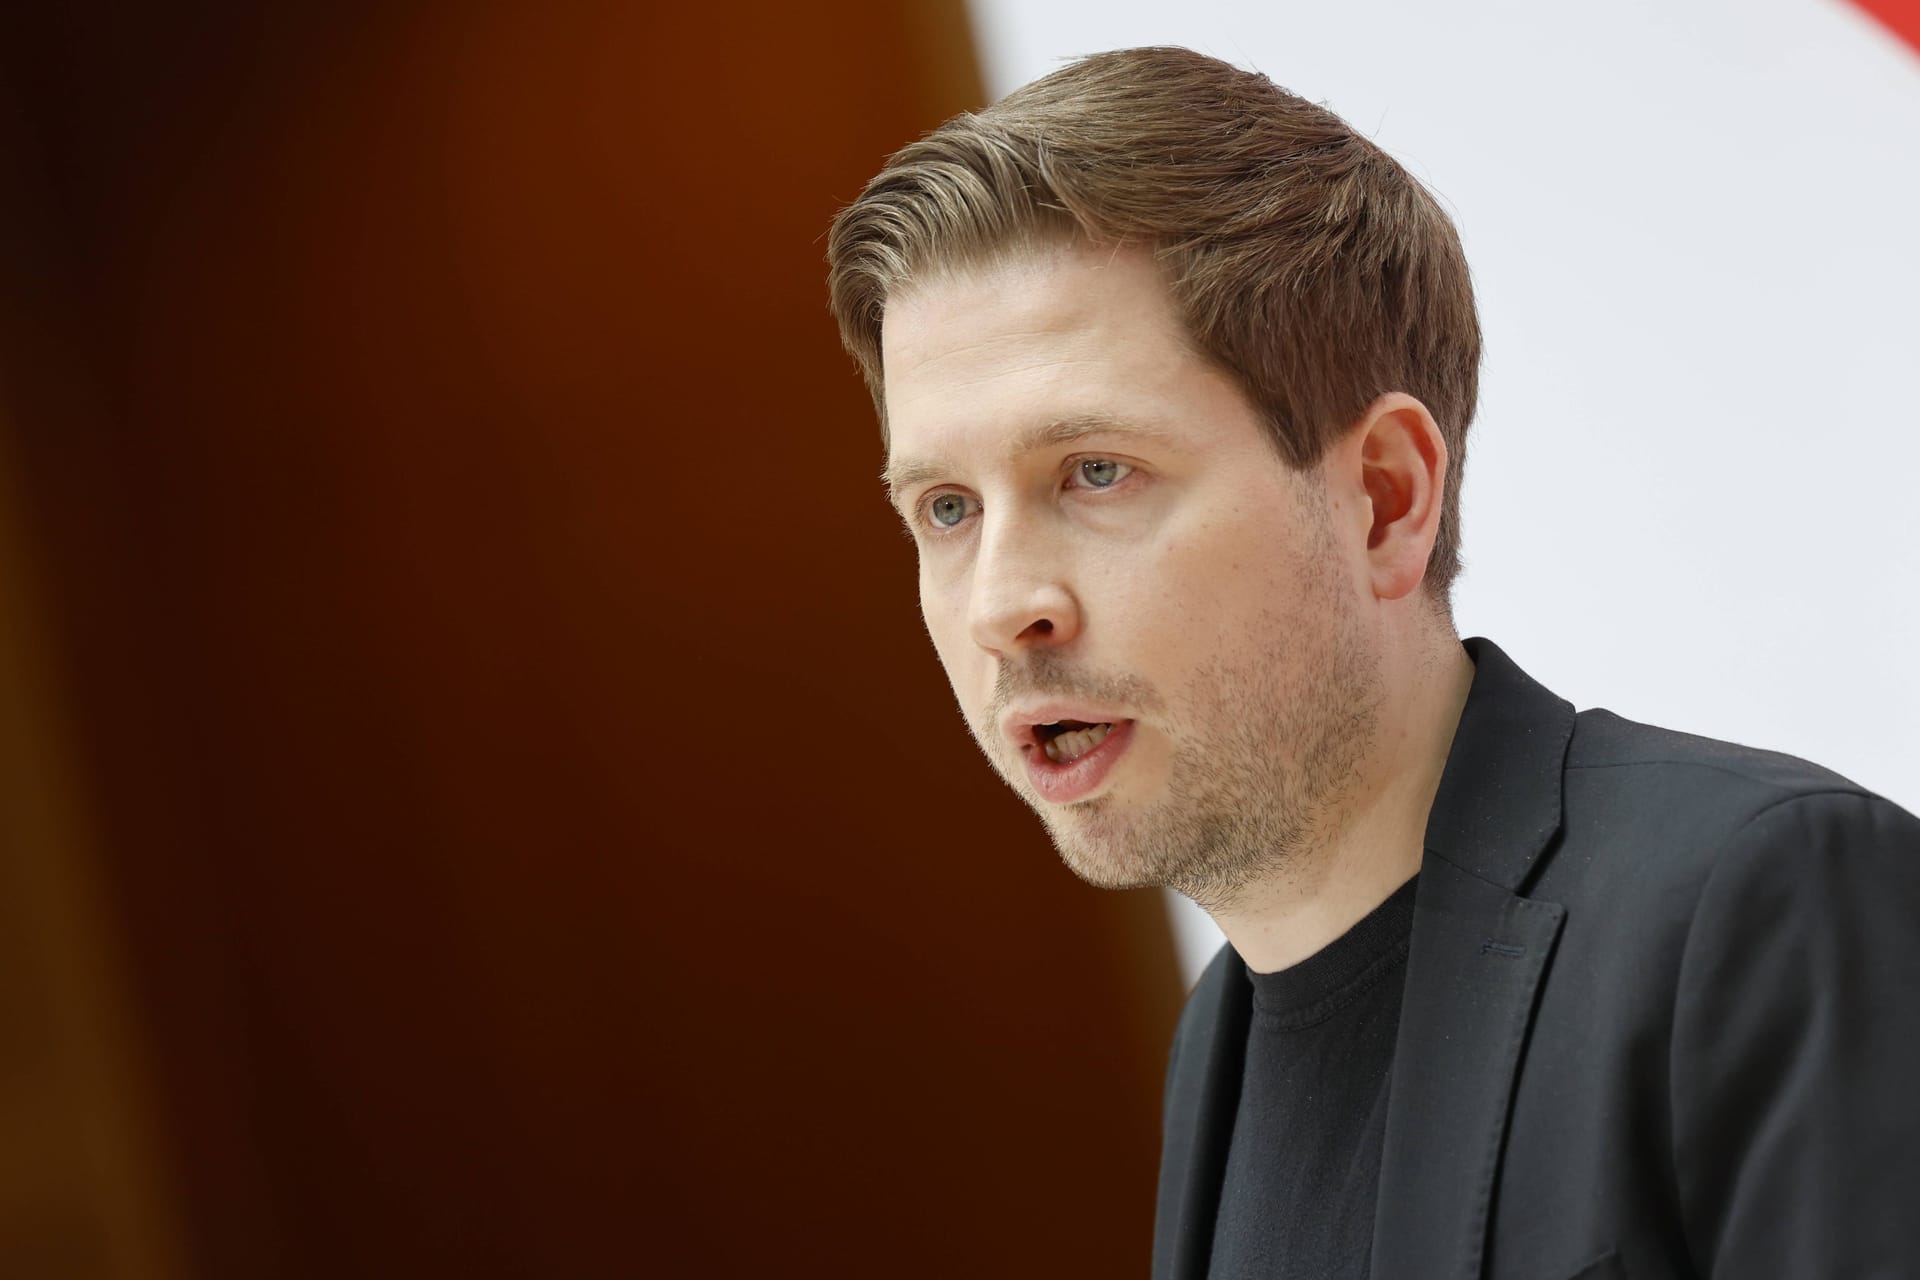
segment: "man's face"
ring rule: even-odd
[[[1158,268],[1146,252],[1080,245],[1014,255],[994,265],[933,278],[889,300],[882,341],[895,499],[918,545],[922,614],[966,720],[995,769],[1040,814],[1068,866],[1091,882],[1110,886],[1169,885],[1218,910],[1242,887],[1297,854],[1338,806],[1375,731],[1377,656],[1362,620],[1368,597],[1364,546],[1343,547],[1321,468],[1294,473],[1267,443],[1257,412],[1233,380],[1191,349]]]

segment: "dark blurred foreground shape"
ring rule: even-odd
[[[891,148],[979,98],[961,8],[948,4],[327,3],[116,5],[9,5],[0,20],[0,1126],[0,1274],[10,1277],[707,1276],[1061,1277],[1139,1274],[1147,1258],[1161,1058],[1180,993],[1157,901],[1075,884],[967,744],[913,610],[912,552],[879,499],[877,432],[824,310],[822,232]]]

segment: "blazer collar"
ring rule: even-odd
[[[1562,771],[1574,724],[1573,706],[1530,678],[1499,647],[1482,637],[1463,642],[1475,665],[1475,676],[1429,817],[1424,846],[1474,876],[1514,892],[1523,885],[1562,820]]]
[[[1429,819],[1392,1072],[1371,1265],[1373,1280],[1474,1280],[1483,1272],[1490,1219],[1518,1071],[1544,977],[1564,919],[1564,907],[1518,895],[1560,828],[1563,767],[1574,724],[1573,707],[1530,679],[1489,641],[1470,640],[1477,672]]]

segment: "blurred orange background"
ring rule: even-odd
[[[892,149],[981,97],[959,3],[692,6],[564,2],[75,4],[10,8],[0,35],[0,941],[0,1274],[8,1276],[1090,1276],[1140,1273],[1148,1254],[1162,1056],[1181,994],[1159,899],[1081,888],[968,743],[914,612],[912,551],[881,499],[873,413],[824,308],[824,229]]]

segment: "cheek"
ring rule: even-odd
[[[1244,596],[1259,589],[1266,557],[1261,554],[1260,539],[1245,525],[1229,518],[1193,525],[1165,538],[1155,549],[1152,575],[1161,586],[1164,600],[1195,619],[1228,610]]]
[[[964,600],[959,594],[935,584],[923,573],[920,585],[920,606],[924,626],[956,696],[965,708],[968,704],[967,691],[971,685],[967,663],[974,661],[979,650],[968,641]]]
[[[1178,655],[1195,663],[1217,645],[1239,640],[1251,619],[1271,613],[1294,559],[1284,539],[1264,521],[1231,514],[1222,518],[1193,525],[1163,539],[1135,582],[1117,587],[1145,617],[1162,620],[1155,629],[1158,643],[1175,646]]]
[[[918,581],[918,597],[923,623],[943,661],[946,661],[957,626],[962,616],[957,606],[958,593],[922,566]]]

